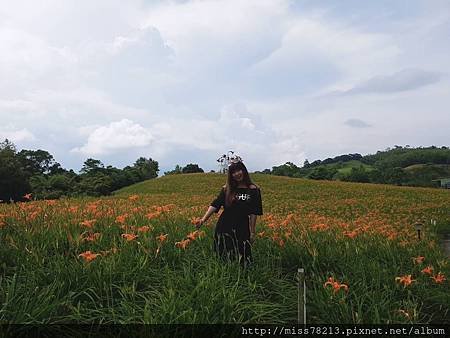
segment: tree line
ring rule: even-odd
[[[0,143],[0,200],[5,202],[26,200],[30,198],[45,199],[55,199],[64,196],[77,196],[84,195],[93,196],[108,195],[118,189],[141,181],[158,177],[159,163],[151,158],[139,157],[133,165],[120,169],[110,166],[106,166],[98,159],[88,158],[84,163],[78,175],[75,171],[63,169],[50,153],[44,150],[22,150],[18,152],[14,144],[7,139]]]
[[[359,154],[340,155],[333,158],[311,162],[305,159],[302,168],[290,162],[261,171],[261,173],[293,177],[306,178],[320,180],[336,180],[367,183],[389,184],[410,186],[439,187],[439,179],[450,178],[450,149],[444,146],[439,148],[434,146],[412,148],[408,146],[403,147],[397,145],[383,151],[363,156]]]

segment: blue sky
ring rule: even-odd
[[[88,157],[100,159],[103,163],[121,167],[132,164],[140,155],[159,160],[161,172],[172,169],[178,164],[197,163],[206,170],[217,169],[216,158],[230,150],[240,153],[250,171],[260,170],[291,161],[300,166],[306,158],[311,161],[348,153],[368,154],[396,145],[425,146],[449,145],[450,107],[450,1],[289,1],[285,0],[139,1],[98,0],[89,2],[48,0],[39,2],[17,0],[0,3],[0,138],[12,140],[20,149],[47,149],[63,167],[78,170]]]

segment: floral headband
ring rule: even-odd
[[[229,159],[228,167],[229,166],[232,164],[235,164],[241,162],[243,162],[242,158],[240,156],[236,155],[235,155]]]
[[[238,155],[233,152],[235,151],[229,151],[227,155],[224,154],[216,161],[223,164],[226,163],[228,166],[234,163],[243,162],[242,158]]]

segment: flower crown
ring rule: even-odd
[[[235,164],[239,162],[243,162],[242,158],[241,157],[237,155],[234,155],[230,157],[229,160],[228,166],[232,165],[230,164]]]

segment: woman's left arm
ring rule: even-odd
[[[251,214],[250,213],[249,218],[250,222],[249,220],[250,234],[252,238],[255,234],[256,230],[256,225],[257,215]]]
[[[255,235],[256,231],[256,225],[257,215],[261,215],[263,214],[262,209],[262,202],[261,193],[259,188],[255,188],[254,191],[252,202],[252,206],[251,211],[249,215],[249,224],[251,239],[253,239]]]

